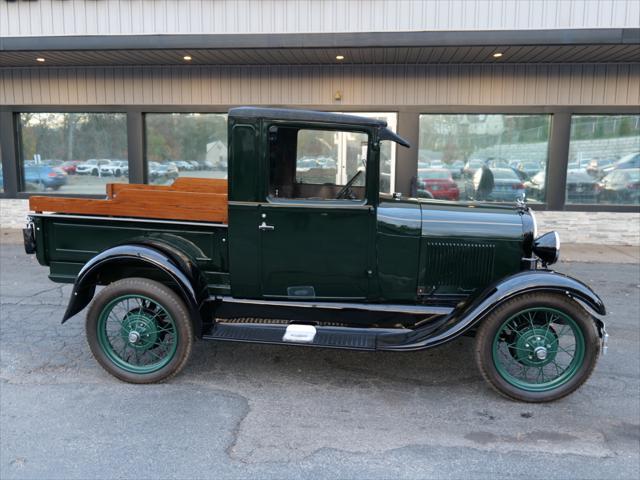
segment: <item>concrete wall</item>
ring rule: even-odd
[[[289,33],[368,32],[434,30],[477,30],[614,28],[637,27],[640,16],[640,2],[635,0],[367,0],[90,0],[41,0],[33,1],[0,2],[0,36],[86,35],[236,33]]]
[[[588,161],[595,157],[602,157],[608,155],[624,156],[628,154],[635,153],[640,151],[640,137],[636,136],[623,137],[589,140],[572,140],[570,143],[570,148],[569,157],[573,161],[579,152],[583,161]],[[516,158],[525,161],[529,160],[536,161],[542,161],[546,159],[548,155],[548,142],[539,142],[537,143],[507,144],[498,145],[477,150],[474,155],[481,158],[493,157],[504,157],[510,159]]]
[[[640,246],[640,213],[581,212],[564,212],[536,212],[539,234],[552,230],[558,231],[562,242],[567,243],[597,244],[604,245],[623,245]],[[1,230],[22,228],[25,223],[25,219],[28,214],[28,200],[0,199],[0,226]]]

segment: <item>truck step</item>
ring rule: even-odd
[[[291,324],[287,325],[279,324],[237,323],[218,323],[202,337],[207,340],[275,344],[298,345],[332,348],[338,348],[364,350],[376,350],[377,336],[390,334],[399,335],[410,333],[409,329],[367,328],[337,327],[329,326],[315,326],[299,324]]]

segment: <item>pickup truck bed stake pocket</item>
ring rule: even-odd
[[[475,335],[475,357],[482,375],[497,392],[517,401],[548,402],[572,393],[589,378],[608,339],[603,320],[605,305],[586,284],[547,268],[558,260],[560,241],[555,231],[538,237],[534,213],[522,202],[511,205],[453,202],[381,193],[380,144],[388,140],[409,148],[408,143],[376,119],[312,111],[242,107],[229,110],[228,180],[179,178],[170,186],[108,184],[105,200],[52,197],[30,197],[31,216],[24,232],[25,250],[49,268],[51,281],[75,283],[63,323],[89,305],[85,324],[89,346],[100,365],[121,380],[136,383],[164,382],[185,367],[195,338],[222,341],[298,345],[361,350],[410,351],[435,347],[464,335]]]

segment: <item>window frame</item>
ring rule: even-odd
[[[413,145],[418,145],[418,116],[423,113],[446,114],[461,113],[470,114],[503,113],[525,114],[548,113],[553,114],[549,148],[550,166],[555,172],[552,185],[547,185],[547,204],[536,204],[535,210],[598,212],[617,212],[640,213],[640,207],[632,205],[564,205],[564,193],[568,155],[571,114],[604,115],[637,114],[637,107],[632,105],[578,105],[574,104],[541,106],[537,105],[418,105],[361,104],[353,105],[318,104],[300,105],[290,104],[291,108],[302,107],[315,110],[332,112],[338,110],[345,113],[370,112],[396,112],[398,133]],[[4,190],[0,195],[1,199],[27,199],[32,195],[27,192],[19,192],[16,185],[17,161],[16,129],[15,114],[22,112],[94,112],[108,113],[117,112],[127,113],[127,124],[128,158],[130,166],[130,184],[146,183],[143,173],[144,151],[143,115],[147,113],[227,113],[229,109],[237,105],[226,104],[206,105],[158,105],[140,104],[71,105],[41,104],[19,105],[0,105],[0,147],[2,151]],[[408,185],[413,168],[417,166],[417,155],[413,155],[414,149],[398,148],[396,156],[396,191],[403,191],[403,182]],[[104,198],[104,195],[68,194],[69,197],[88,198]],[[51,195],[44,192],[38,195]]]
[[[13,132],[15,159],[14,163],[15,167],[15,182],[12,186],[16,190],[16,196],[13,198],[28,198],[32,195],[43,196],[62,196],[74,198],[104,198],[104,194],[88,194],[69,192],[55,193],[43,191],[25,191],[24,166],[24,161],[22,149],[22,123],[20,117],[22,113],[61,114],[102,114],[106,115],[115,114],[120,114],[124,115],[127,147],[127,160],[130,173],[131,171],[132,163],[129,157],[130,152],[129,145],[129,119],[126,110],[110,109],[86,109],[75,106],[71,108],[53,108],[49,109],[45,108],[36,110],[25,108],[18,108],[12,112],[13,120]],[[129,175],[127,184],[135,183],[131,181],[131,172]],[[0,198],[6,197],[0,194]]]
[[[264,160],[266,167],[266,174],[264,180],[264,186],[266,194],[265,199],[267,203],[277,205],[304,206],[350,206],[354,207],[370,205],[370,192],[372,177],[379,177],[370,172],[369,166],[372,160],[373,136],[372,129],[355,125],[343,124],[327,124],[316,122],[301,122],[281,121],[275,120],[266,122],[263,127],[267,133],[272,126],[286,128],[288,127],[297,129],[296,138],[297,134],[300,130],[311,130],[345,132],[364,133],[367,137],[367,153],[364,190],[364,197],[361,199],[330,199],[322,200],[301,198],[297,199],[274,197],[270,194],[271,181],[270,168],[270,157],[268,149],[265,149],[264,156]]]
[[[147,153],[147,115],[191,115],[195,114],[208,115],[221,115],[226,117],[227,121],[227,132],[228,130],[228,112],[199,111],[198,109],[194,108],[180,111],[176,108],[171,108],[167,109],[162,109],[159,111],[151,111],[147,108],[141,112],[142,144],[142,177],[144,181],[139,183],[154,185],[149,178],[149,161]],[[228,147],[228,137],[227,139],[227,149]]]
[[[548,124],[545,166],[546,173],[543,198],[535,203],[531,202],[526,202],[530,207],[540,210],[546,210],[548,207],[549,177],[548,173],[552,160],[552,141],[554,122],[554,115],[552,112],[540,111],[531,112],[522,110],[502,111],[496,108],[489,111],[459,111],[449,112],[445,111],[421,112],[418,115],[418,126],[417,157],[419,157],[421,132],[420,117],[424,115],[439,115],[443,116],[470,115],[482,115],[523,116],[543,116],[548,118]],[[478,203],[478,200],[460,199],[454,202],[466,205],[474,205]],[[513,202],[505,201],[489,201],[490,204],[503,205],[508,205]],[[416,185],[419,181],[416,169]]]
[[[572,203],[568,202],[567,182],[565,177],[562,194],[564,198],[563,206],[563,210],[568,211],[635,211],[640,212],[640,205],[628,204],[587,203]],[[597,113],[587,112],[571,112],[569,115],[569,134],[567,140],[567,164],[565,168],[565,173],[568,172],[569,158],[571,150],[571,133],[573,125],[573,117],[600,117],[629,116],[640,116],[637,110],[626,112],[605,113],[601,112]],[[628,210],[633,208],[637,210]]]

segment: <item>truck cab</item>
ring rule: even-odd
[[[229,111],[229,255],[232,296],[242,298],[283,299],[307,299],[353,302],[415,302],[430,296],[453,304],[487,282],[529,266],[521,261],[532,243],[533,219],[523,208],[421,200],[380,193],[380,143],[390,140],[408,148],[408,143],[387,128],[385,121],[332,113],[240,107]],[[509,254],[496,259],[495,248],[506,250]]]

